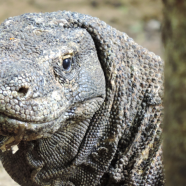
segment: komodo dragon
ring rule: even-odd
[[[164,185],[164,174],[162,162],[161,136],[163,85],[163,62],[159,57],[137,44],[129,37],[96,18],[86,15],[64,11],[49,13],[29,13],[7,19],[0,26],[0,149],[0,158],[4,167],[10,176],[18,183],[23,186],[112,186],[160,186]]]

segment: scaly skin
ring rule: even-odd
[[[137,44],[124,33],[118,31],[98,19],[85,15],[63,11],[51,13],[27,14],[7,19],[0,27],[0,130],[0,158],[5,169],[16,182],[23,186],[81,186],[85,185],[92,186],[97,185],[103,186],[135,185],[133,186],[152,185],[159,186],[164,185],[164,178],[162,160],[161,137],[163,77],[163,63],[160,58]],[[17,153],[12,150],[14,145],[18,146]]]

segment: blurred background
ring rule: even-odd
[[[151,51],[162,57],[163,51],[162,53],[163,48],[161,42],[161,32],[162,10],[163,6],[161,0],[0,0],[0,22],[3,22],[6,18],[16,16],[24,13],[31,12],[49,12],[61,10],[68,10],[88,14],[92,16],[97,17],[104,21],[108,24],[116,28],[121,31],[126,33],[136,41],[139,44]],[[9,177],[0,164],[0,186],[14,186],[18,185]]]

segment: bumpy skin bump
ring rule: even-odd
[[[124,33],[118,31],[96,18],[81,14],[63,11],[51,13],[27,14],[7,19],[0,27],[0,149],[0,158],[5,169],[16,182],[23,186],[77,186],[90,185],[111,186],[132,185],[136,186],[151,185],[159,186],[164,185],[164,178],[162,160],[161,138],[163,78],[163,63],[160,58],[137,44]],[[71,62],[68,69],[64,69],[63,60],[69,58]],[[18,145],[19,150],[15,153],[11,152],[13,145]]]

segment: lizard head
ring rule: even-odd
[[[22,16],[20,25],[19,18],[10,19],[4,22],[1,27],[0,46],[1,53],[0,56],[0,149],[3,151],[10,150],[12,146],[17,145],[22,141],[30,141],[42,138],[49,138],[60,128],[65,128],[65,130],[72,130],[82,121],[90,119],[103,102],[105,95],[105,80],[103,71],[99,60],[94,42],[90,35],[85,29],[77,28],[64,28],[65,20],[58,21],[56,26],[55,20],[48,22],[40,17],[33,18],[33,16],[27,17]],[[82,135],[82,137],[85,133],[86,129]]]
[[[163,90],[162,81],[162,63],[161,59],[135,43],[132,39],[96,18],[81,14],[63,11],[51,13],[27,14],[7,19],[0,27],[0,157],[4,167],[13,179],[21,185],[25,186],[56,185],[98,185],[102,177],[106,182],[112,178],[116,184],[120,180],[124,181],[124,170],[135,173],[141,165],[141,158],[146,160],[146,156],[138,156],[142,149],[147,154],[150,146],[155,147],[149,141],[154,139],[149,131],[160,126],[160,119],[151,120],[153,117],[158,118],[160,114],[155,115],[156,110],[158,114],[162,108],[162,101],[161,94]],[[16,145],[19,149],[14,154],[11,148]],[[148,149],[143,149],[148,141]],[[135,180],[138,175],[130,176]],[[144,175],[149,174],[145,171]],[[138,146],[140,151],[136,150]]]

